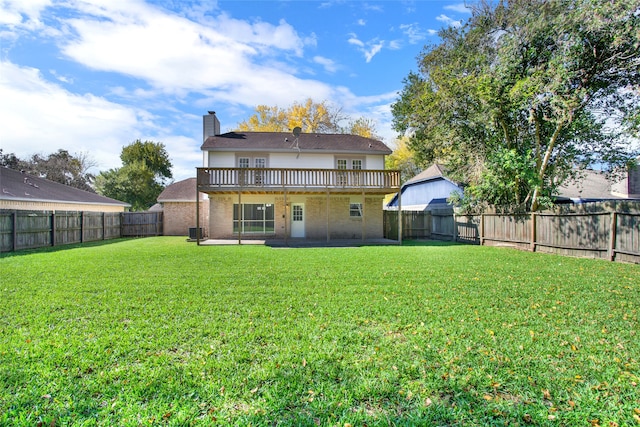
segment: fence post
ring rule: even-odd
[[[102,212],[102,240],[105,240],[106,227],[105,212]]]
[[[531,214],[531,236],[530,251],[535,252],[536,248],[536,243],[537,223],[536,225],[537,219],[537,215],[534,211]]]
[[[483,246],[484,244],[484,214],[481,214],[480,217],[480,246]]]
[[[12,251],[16,252],[17,246],[17,211],[13,211],[12,216]]]
[[[84,243],[84,212],[83,210],[80,214],[80,229],[81,233],[80,240],[81,243]]]
[[[457,220],[455,212],[453,214],[453,241],[456,242],[458,241],[458,233],[457,224]]]
[[[56,218],[55,211],[52,211],[51,214],[51,238],[50,236],[51,242],[51,246],[55,246],[56,238]]]
[[[617,228],[617,211],[612,211],[611,214],[610,235],[609,240],[609,249],[608,253],[610,262],[615,260],[615,256]]]

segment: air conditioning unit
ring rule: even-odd
[[[201,240],[203,236],[203,229],[202,227],[198,228],[194,227],[190,227],[189,230],[189,239],[194,240],[198,239],[198,235]],[[197,234],[197,230],[199,231]]]

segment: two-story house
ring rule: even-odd
[[[208,195],[209,205],[208,235],[213,239],[302,239],[315,240],[350,239],[374,239],[383,237],[383,199],[385,194],[396,192],[400,186],[400,171],[384,170],[385,156],[392,152],[384,143],[374,139],[344,134],[301,133],[298,127],[291,132],[236,132],[220,133],[220,123],[213,111],[203,118],[203,167],[197,169],[197,190]],[[197,214],[198,228],[201,217]]]

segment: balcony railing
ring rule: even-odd
[[[197,168],[197,175],[198,190],[203,191],[237,191],[243,189],[252,190],[305,189],[311,191],[315,190],[334,189],[388,190],[395,191],[400,188],[400,172],[396,170],[353,170],[331,169],[302,169],[280,168]]]

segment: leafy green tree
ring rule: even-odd
[[[76,188],[95,193],[92,185],[95,178],[93,174],[89,172],[89,169],[96,166],[96,162],[92,160],[89,156],[83,153],[72,155],[66,150],[60,149],[56,152],[48,155],[35,154],[26,160],[16,157],[14,153],[3,154],[0,148],[0,165],[17,170],[23,170],[27,173],[56,182]]]
[[[120,157],[123,163],[122,167],[101,172],[96,179],[96,188],[99,194],[129,203],[134,211],[146,210],[156,202],[158,196],[166,186],[168,180],[172,178],[172,164],[163,143],[137,140],[123,148]]]
[[[414,130],[409,146],[422,164],[436,161],[446,162],[457,180],[468,183],[468,205],[488,204],[511,209],[539,209],[555,192],[558,186],[575,175],[577,170],[595,164],[606,164],[612,169],[625,163],[636,154],[616,124],[628,123],[629,130],[637,118],[640,78],[640,15],[637,3],[631,0],[604,2],[596,0],[558,0],[540,1],[514,0],[476,6],[469,21],[462,28],[448,28],[440,32],[442,43],[425,48],[419,60],[419,72],[408,74],[398,101],[392,107],[395,128],[399,131]]]

